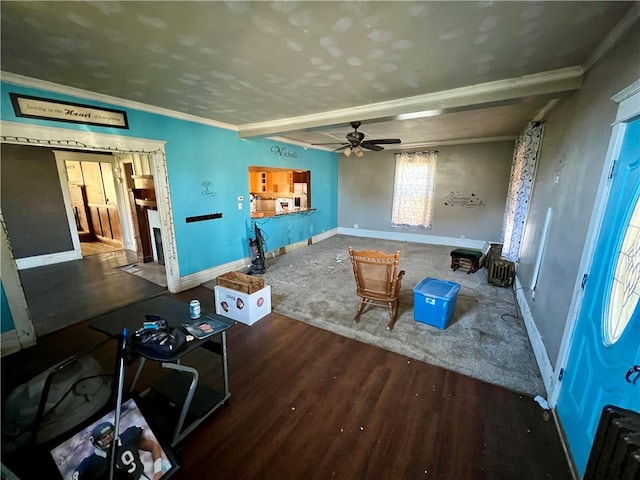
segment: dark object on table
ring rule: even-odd
[[[154,315],[145,315],[146,321],[141,328],[135,331],[131,339],[131,345],[136,352],[146,357],[161,359],[171,359],[187,342],[185,334],[179,329],[168,325],[167,321],[161,317]]]

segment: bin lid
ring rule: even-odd
[[[460,288],[460,284],[453,282],[441,280],[435,278],[427,277],[414,287],[413,292],[421,294],[444,299],[450,299],[455,297]]]

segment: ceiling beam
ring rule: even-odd
[[[438,92],[417,96],[303,116],[294,117],[266,122],[241,125],[237,128],[239,138],[250,138],[282,135],[296,130],[313,129],[320,127],[349,125],[351,121],[387,121],[395,117],[411,114],[414,118],[470,109],[482,108],[499,104],[517,103],[524,97],[546,96],[579,89],[582,84],[583,69],[579,66],[562,69]]]

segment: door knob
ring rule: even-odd
[[[631,378],[634,374],[640,374],[640,365],[635,365],[629,369],[626,374],[625,379],[628,383],[630,383],[635,384],[638,378],[638,375],[632,380]]]

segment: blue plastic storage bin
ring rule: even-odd
[[[460,284],[428,277],[413,288],[414,296],[414,320],[423,323],[429,324],[442,329],[446,328],[449,321],[453,315]]]

